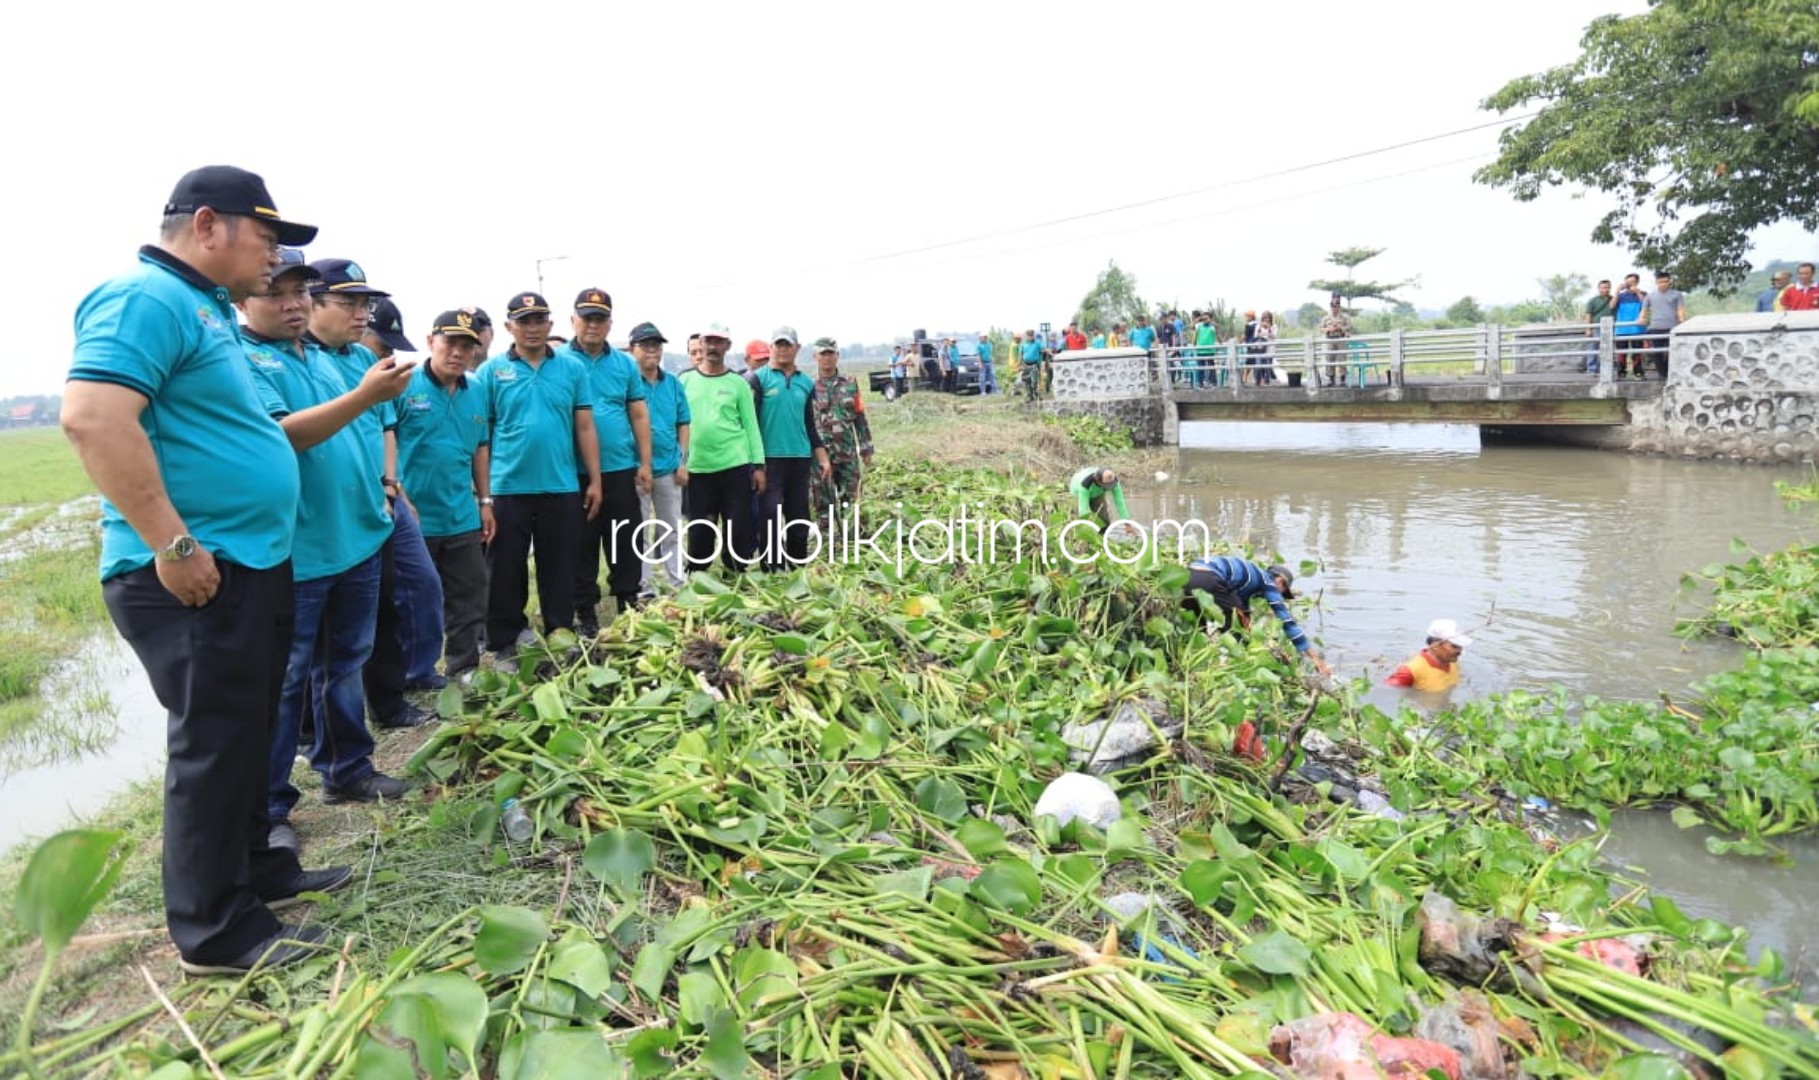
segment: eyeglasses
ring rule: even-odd
[[[363,308],[370,313],[375,309],[377,301],[354,296],[329,295],[325,298],[328,303],[348,311],[354,311]]]

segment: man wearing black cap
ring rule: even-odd
[[[374,439],[381,466],[381,488],[394,531],[381,553],[380,590],[372,652],[361,671],[367,710],[378,727],[391,729],[416,727],[432,717],[407,699],[406,690],[438,690],[445,680],[434,668],[443,644],[441,584],[423,541],[417,516],[396,476],[396,447],[384,434],[394,414],[390,402],[379,405],[358,426],[364,438]],[[351,386],[378,357],[361,341],[374,335],[373,320],[390,301],[386,293],[371,286],[361,266],[348,259],[324,259],[313,264],[324,277],[313,285],[312,331],[308,340],[339,366]],[[343,340],[344,332],[358,332],[356,340]],[[397,325],[397,339],[409,345]]]
[[[475,306],[469,306],[457,309],[470,317],[472,327],[479,337],[478,345],[473,351],[468,370],[474,371],[489,358],[494,335],[493,323],[485,309]]]
[[[184,175],[167,201],[158,245],[141,248],[138,267],[100,286],[83,300],[76,314],[76,343],[61,415],[62,426],[103,499],[101,576],[104,600],[119,631],[140,658],[158,700],[169,710],[162,859],[167,927],[186,972],[235,972],[298,961],[327,936],[324,928],[280,924],[270,906],[296,904],[300,893],[338,889],[352,877],[345,866],[305,873],[292,852],[269,847],[265,805],[267,765],[293,618],[290,558],[300,489],[295,453],[259,404],[231,304],[270,289],[281,243],[308,244],[316,229],[283,220],[259,176],[237,168],[213,165]]]
[[[645,321],[632,329],[628,342],[644,385],[651,432],[653,479],[651,489],[642,501],[643,522],[640,527],[641,599],[654,596],[659,566],[671,587],[680,588],[685,582],[682,566],[680,536],[683,494],[689,479],[686,463],[689,451],[691,416],[683,387],[677,376],[662,369],[664,337],[655,325]]]
[[[418,351],[404,332],[402,315],[395,303],[388,297],[381,296],[373,299],[366,328],[360,342],[379,359],[391,359],[396,352],[414,352]]]
[[[593,397],[585,367],[570,353],[549,348],[550,307],[541,294],[527,292],[516,294],[507,305],[507,326],[514,344],[482,366],[480,376],[487,393],[491,440],[490,485],[498,531],[488,551],[490,578],[486,637],[498,661],[511,661],[528,626],[525,608],[528,593],[527,560],[534,544],[539,604],[546,632],[573,628],[575,608],[574,578],[580,520],[593,518],[600,511],[601,483],[598,444],[592,417]],[[576,475],[585,477],[579,496],[576,492]]]
[[[611,329],[612,299],[600,288],[587,288],[577,294],[572,317],[573,338],[564,349],[586,369],[593,398],[592,418],[599,446],[601,495],[600,512],[592,517],[578,516],[579,551],[575,566],[576,631],[587,637],[599,633],[597,609],[601,598],[600,560],[605,555],[610,590],[621,612],[636,606],[643,566],[633,551],[633,537],[642,520],[640,497],[651,490],[651,431],[644,384],[631,357],[606,342]],[[584,491],[588,478],[584,473],[578,477],[578,488]]]
[[[1194,560],[1189,565],[1189,576],[1185,586],[1182,607],[1199,612],[1201,607],[1197,594],[1204,593],[1211,596],[1223,618],[1226,630],[1248,631],[1251,621],[1249,606],[1252,599],[1262,597],[1282,624],[1285,634],[1297,652],[1309,658],[1321,675],[1331,676],[1331,669],[1311,644],[1284,601],[1296,598],[1292,588],[1294,576],[1288,567],[1278,564],[1267,568],[1235,556],[1224,555]]]
[[[487,599],[484,545],[492,540],[495,523],[489,476],[490,460],[486,393],[467,372],[480,343],[474,314],[453,309],[438,316],[429,335],[429,361],[418,368],[393,411],[391,435],[398,453],[398,477],[412,494],[412,502],[419,515],[426,545],[441,580],[445,633],[444,668],[450,679],[465,675],[478,666]]]

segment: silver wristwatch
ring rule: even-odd
[[[189,558],[198,550],[198,543],[193,537],[186,534],[175,537],[168,546],[158,552],[156,556],[160,561],[173,562],[181,561]]]

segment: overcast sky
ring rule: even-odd
[[[227,162],[263,173],[284,216],[322,226],[311,257],[352,257],[397,298],[414,339],[441,309],[476,302],[499,316],[510,293],[535,287],[542,258],[546,293],[561,312],[582,287],[601,286],[615,297],[614,341],[648,318],[675,341],[712,319],[744,341],[789,322],[805,336],[869,342],[926,329],[1063,322],[1109,258],[1136,275],[1145,297],[1191,304],[1220,297],[1237,307],[1291,307],[1310,299],[1327,251],[1356,244],[1387,247],[1359,276],[1422,279],[1410,301],[1440,308],[1468,293],[1493,303],[1536,295],[1535,277],[1568,270],[1612,276],[1630,268],[1622,253],[1586,239],[1601,206],[1559,192],[1527,206],[1468,179],[1494,152],[1494,129],[1257,180],[1271,174],[1485,123],[1477,103],[1511,77],[1572,59],[1583,25],[1602,10],[1640,11],[1641,0],[1541,0],[1493,10],[1438,3],[1003,3],[513,3],[309,5],[133,3],[7,6],[0,77],[11,245],[0,265],[0,292],[21,306],[0,394],[56,391],[69,361],[72,311],[83,295],[150,241],[173,180],[195,165]],[[1789,225],[1758,238],[1761,255],[1812,256],[1813,241]]]

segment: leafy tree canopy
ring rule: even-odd
[[[1499,113],[1540,105],[1538,115],[1503,133],[1499,158],[1475,174],[1479,182],[1508,189],[1518,200],[1529,201],[1551,186],[1576,186],[1602,193],[1608,209],[1591,231],[1594,241],[1623,243],[1645,267],[1674,271],[1682,288],[1734,285],[1751,270],[1745,256],[1752,230],[1787,218],[1819,230],[1819,186],[1813,182],[1814,163],[1819,160],[1819,7],[1810,0],[1653,0],[1647,13],[1630,17],[1602,16],[1587,27],[1575,62],[1511,81],[1482,104]]]
[[[1387,249],[1355,246],[1330,252],[1326,261],[1347,270],[1345,279],[1316,279],[1309,282],[1309,288],[1341,297],[1343,305],[1349,310],[1358,299],[1377,299],[1392,306],[1402,301],[1394,295],[1395,291],[1415,284],[1413,279],[1401,282],[1380,282],[1354,280],[1353,273],[1357,266],[1380,255]]]
[[[1108,261],[1107,268],[1100,273],[1094,286],[1083,298],[1073,320],[1084,331],[1095,324],[1108,332],[1114,323],[1133,324],[1137,316],[1147,311],[1147,306],[1137,292],[1137,281],[1133,275],[1119,268],[1114,261]]]

